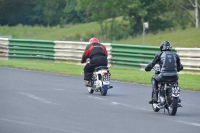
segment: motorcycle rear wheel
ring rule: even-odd
[[[107,85],[103,85],[100,90],[102,96],[105,96],[107,94],[108,86]]]
[[[167,111],[168,109],[168,114],[173,116],[176,115],[177,110],[178,106],[178,97],[173,97],[172,104],[168,107]]]

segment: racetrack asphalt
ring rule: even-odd
[[[165,114],[163,109],[158,112],[154,112],[148,102],[150,100],[151,86],[130,83],[111,80],[111,84],[115,87],[109,90],[106,96],[101,96],[100,92],[94,92],[93,94],[89,94],[87,90],[84,86],[83,77],[75,76],[71,76],[28,70],[0,67],[0,133],[148,133],[167,133],[171,132],[176,133],[200,133],[200,92],[181,90],[182,108],[178,108],[177,114],[173,116],[168,115],[165,109]]]

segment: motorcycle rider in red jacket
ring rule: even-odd
[[[92,38],[89,41],[90,44],[86,46],[85,50],[82,56],[81,63],[85,63],[88,58],[90,59],[90,62],[87,63],[84,68],[84,79],[86,83],[85,85],[87,86],[91,86],[91,84],[92,72],[93,72],[95,67],[102,66],[106,66],[108,65],[108,61],[107,59],[108,53],[105,46],[103,44],[99,43],[99,42],[98,38],[94,38],[96,37]]]

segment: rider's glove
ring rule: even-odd
[[[84,63],[83,59],[82,61],[81,59],[81,63]]]
[[[151,71],[146,67],[145,67],[145,71]]]

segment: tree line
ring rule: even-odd
[[[129,36],[135,37],[137,34],[141,34],[143,30],[142,28],[144,23],[148,22],[150,26],[147,32],[156,33],[159,31],[176,27],[180,27],[184,30],[189,25],[195,26],[195,16],[199,17],[198,16],[198,11],[195,15],[195,9],[199,10],[199,6],[200,0],[33,0],[0,0],[0,25],[16,26],[18,24],[34,26],[36,25],[49,26],[53,26],[60,25],[61,27],[66,25],[70,23],[74,24],[79,23],[98,22],[101,29],[99,33],[100,35],[112,40],[113,38],[117,40],[126,38]],[[196,7],[194,10],[195,3],[197,3]]]

